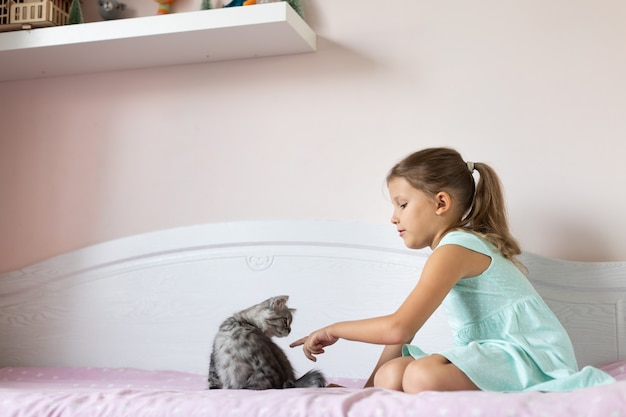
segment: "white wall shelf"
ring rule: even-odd
[[[99,72],[198,63],[314,52],[316,48],[316,34],[285,1],[256,5],[106,21],[37,29],[0,33],[0,81],[6,81]]]

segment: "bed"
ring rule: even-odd
[[[341,340],[314,363],[307,360],[299,349],[290,349],[287,344],[330,322],[391,313],[415,284],[429,251],[407,251],[391,226],[337,221],[307,220],[222,222],[165,230],[128,237],[81,249],[11,272],[0,274],[0,417],[74,416],[181,416],[186,417],[405,416],[626,417],[626,262],[588,263],[556,260],[525,253],[522,259],[530,271],[530,279],[571,334],[579,365],[598,365],[614,376],[616,383],[563,393],[426,392],[413,395],[373,388],[361,389],[382,348]],[[323,371],[330,381],[344,387],[256,391],[205,389],[212,338],[220,322],[233,313],[275,295],[289,294],[289,306],[297,309],[290,337],[275,340],[284,348],[299,375],[314,367]],[[452,344],[444,312],[438,310],[418,334],[414,342],[430,352]]]

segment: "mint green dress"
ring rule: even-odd
[[[567,391],[590,386],[614,382],[613,378],[599,369],[588,366],[579,371],[571,342],[564,328],[522,272],[511,262],[502,256],[496,248],[484,239],[468,232],[453,231],[443,237],[438,246],[453,244],[487,255],[492,259],[490,266],[479,276],[462,279],[455,285],[443,302],[454,337],[454,347],[439,353],[459,368],[482,390],[506,392],[531,390],[544,391]],[[428,355],[416,346],[404,345],[403,355],[417,358]]]

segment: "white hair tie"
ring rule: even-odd
[[[468,161],[466,163],[468,169],[470,173],[473,173],[474,169],[475,169],[474,162]]]

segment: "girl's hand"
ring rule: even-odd
[[[290,344],[290,347],[296,347],[302,345],[305,356],[312,361],[316,362],[316,357],[313,355],[318,355],[324,353],[324,347],[334,344],[339,338],[332,335],[328,327],[315,331],[308,336],[300,339]]]

